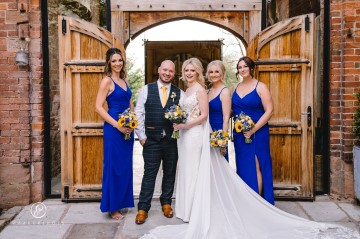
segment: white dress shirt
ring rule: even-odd
[[[138,124],[137,129],[136,127],[135,132],[140,140],[142,140],[146,138],[147,137],[145,133],[145,104],[147,99],[148,93],[148,86],[146,85],[141,88],[141,89],[138,96],[135,108],[135,112],[137,116]],[[166,86],[166,88],[167,100],[169,97],[171,84],[165,84],[159,80],[157,82],[158,90],[161,102],[162,104],[162,86]],[[181,93],[180,100],[183,96],[184,92],[180,90]]]

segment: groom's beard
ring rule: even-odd
[[[168,80],[164,77],[160,76],[159,75],[159,79],[163,84],[167,85],[171,83],[171,81],[175,78],[173,77]]]

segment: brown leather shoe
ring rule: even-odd
[[[173,211],[170,204],[164,204],[162,207],[162,209],[164,216],[168,218],[172,218],[173,216]]]
[[[144,210],[138,210],[138,212],[136,216],[135,223],[139,225],[144,223],[147,217],[148,217],[148,213]]]

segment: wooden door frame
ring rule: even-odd
[[[261,31],[263,23],[263,0],[257,0],[253,1],[247,0],[242,1],[232,0],[224,3],[220,0],[205,0],[200,3],[188,2],[181,0],[165,0],[167,1],[155,0],[151,1],[145,0],[111,0],[111,22],[117,24],[111,24],[111,32],[121,40],[126,47],[132,39],[148,29],[171,21],[186,19],[194,20],[203,22],[220,27],[227,30],[242,40],[246,46],[254,36]],[[242,19],[242,21],[234,21],[234,19]]]

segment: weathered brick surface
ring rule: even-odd
[[[29,183],[25,183],[21,184],[20,183],[18,184],[0,184],[0,196],[1,208],[8,208],[12,207],[16,205],[26,205],[30,203],[31,203],[30,198],[30,187]]]
[[[41,199],[43,195],[43,160],[44,156],[43,149],[43,97],[42,86],[41,15],[39,5],[40,1],[4,0],[0,4],[0,114],[1,118],[0,127],[0,208],[6,208],[18,205],[25,205],[35,200]],[[16,66],[15,61],[15,56],[20,47],[24,47],[29,56],[29,66]],[[27,13],[20,14],[21,3]],[[30,42],[24,41],[27,36]],[[37,196],[32,195],[33,191]]]
[[[30,176],[30,172],[29,168],[25,168],[20,164],[19,163],[13,164],[7,164],[4,163],[0,164],[0,184],[10,184],[10,183],[15,185],[18,184],[29,183]]]
[[[360,21],[360,1],[345,0],[341,1],[332,0],[330,7],[330,26],[331,44],[330,48],[331,52],[330,67],[330,111],[331,115],[330,124],[330,165],[331,175],[330,179],[331,187],[331,193],[340,197],[349,198],[354,197],[353,159],[352,148],[354,141],[354,137],[352,129],[354,111],[356,106],[354,93],[360,91],[360,83],[359,79],[360,69],[358,62],[360,45],[360,35],[358,32]]]

